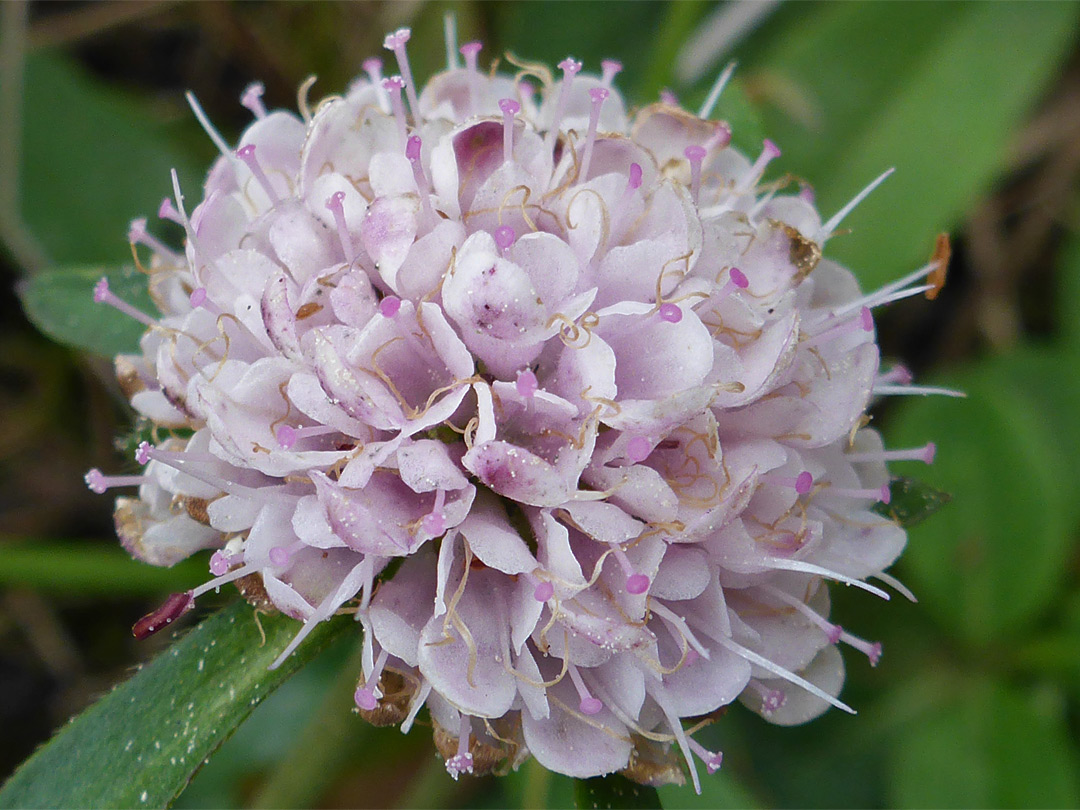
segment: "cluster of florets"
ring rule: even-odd
[[[169,438],[139,446],[143,475],[110,478],[91,470],[89,486],[139,485],[139,497],[117,499],[117,532],[132,555],[161,566],[209,549],[210,581],[171,600],[135,628],[140,636],[172,622],[202,593],[234,581],[250,601],[303,622],[284,659],[317,623],[348,610],[363,626],[365,648],[355,701],[364,718],[408,729],[425,705],[450,774],[512,768],[530,753],[549,769],[580,778],[621,771],[642,782],[681,781],[680,751],[696,784],[695,756],[712,772],[721,761],[691,734],[736,698],[777,724],[802,723],[835,704],[845,674],[837,645],[845,642],[876,662],[881,650],[829,621],[828,579],[871,590],[904,546],[905,532],[873,509],[888,497],[887,459],[931,457],[934,448],[886,452],[865,416],[872,395],[910,383],[902,368],[882,375],[870,308],[915,291],[933,265],[878,293],[862,297],[851,274],[820,254],[848,207],[823,224],[808,187],[762,179],[779,150],[769,141],[752,161],[731,146],[728,126],[708,119],[721,84],[698,116],[667,98],[630,115],[611,83],[621,67],[608,61],[596,77],[568,58],[557,77],[531,64],[513,76],[478,70],[476,42],[420,91],[409,76],[404,29],[386,38],[402,75],[383,79],[379,60],[365,62],[366,77],[302,115],[264,110],[257,85],[242,98],[257,118],[231,149],[194,108],[223,153],[209,173],[202,201],[187,215],[178,186],[159,214],[185,229],[185,252],[171,251],[136,221],[129,238],[153,251],[147,265],[159,320],[133,310],[100,284],[95,296],[147,322],[141,354],[117,357],[117,373],[135,409]]]

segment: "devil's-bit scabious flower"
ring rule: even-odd
[[[693,739],[699,722],[737,699],[776,724],[799,724],[836,705],[845,673],[837,644],[850,645],[876,663],[882,650],[829,620],[828,580],[886,596],[869,578],[903,588],[884,572],[905,545],[904,531],[872,509],[889,495],[886,460],[932,457],[933,447],[887,452],[865,416],[874,394],[912,390],[902,367],[881,374],[871,309],[900,297],[937,288],[940,261],[870,296],[821,252],[851,206],[822,223],[809,188],[763,179],[780,150],[770,141],[751,159],[730,146],[730,129],[710,116],[721,83],[698,116],[667,99],[630,115],[613,84],[621,65],[607,61],[596,76],[568,57],[554,74],[531,64],[510,76],[479,69],[479,42],[452,49],[449,67],[420,89],[410,76],[404,28],[385,39],[401,74],[383,79],[380,60],[365,62],[366,77],[302,115],[264,109],[258,85],[241,98],[256,118],[232,149],[195,109],[220,151],[199,204],[188,209],[177,185],[158,213],[185,231],[185,252],[168,250],[136,220],[129,235],[148,271],[159,320],[134,310],[100,284],[94,296],[148,323],[139,354],[117,357],[117,374],[135,409],[170,439],[138,448],[142,476],[86,475],[91,489],[138,485],[140,496],[116,501],[117,533],[134,557],[164,566],[206,549],[212,579],[173,598],[134,628],[142,636],[169,624],[205,592],[234,581],[249,600],[301,622],[286,657],[315,625],[349,605],[364,628],[364,656],[355,699],[364,718],[408,729],[425,705],[451,775],[515,768],[529,753],[553,771],[583,778],[620,770],[648,784],[683,780],[680,753],[696,786],[696,758],[712,773],[722,758]]]

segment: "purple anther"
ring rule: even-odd
[[[513,99],[505,98],[498,101],[498,105],[501,111],[505,114],[511,116],[516,115],[520,110],[520,103]]]
[[[369,77],[373,83],[379,83],[381,80],[382,60],[376,57],[371,57],[366,59],[362,63],[362,68]]]
[[[149,443],[146,441],[141,441],[137,448],[135,455],[135,460],[141,465],[145,465],[149,463],[151,449]]]
[[[381,315],[388,318],[392,318],[396,316],[400,309],[402,301],[396,296],[392,295],[388,295],[381,300],[379,304],[379,310]]]
[[[664,88],[659,92],[661,103],[671,106],[679,106],[679,102],[677,97],[669,88]]]
[[[883,652],[883,648],[881,642],[873,642],[869,647],[867,654],[872,667],[876,667],[879,662]]]
[[[383,79],[382,84],[383,89],[388,93],[390,103],[398,129],[403,148],[407,144],[408,128],[404,109],[401,98],[401,90],[406,85],[401,76],[394,76]]]
[[[780,157],[782,153],[779,147],[771,139],[765,138],[763,144],[764,152],[768,154],[772,158],[776,158]]]
[[[590,716],[598,714],[603,708],[603,702],[596,698],[591,696],[580,699],[579,707],[580,713]]]
[[[554,596],[554,587],[552,583],[547,581],[540,581],[534,589],[533,596],[536,601],[541,602],[546,602]]]
[[[830,644],[837,644],[841,639],[844,632],[842,626],[833,623],[826,632],[827,637]]]
[[[108,280],[106,277],[102,277],[95,285],[93,289],[93,299],[95,303],[106,303],[110,295]]]
[[[536,89],[532,83],[528,81],[522,80],[516,85],[521,96],[526,99],[530,99],[534,96]]]
[[[889,484],[884,484],[880,487],[878,500],[884,504],[889,504],[891,500],[891,492]]]
[[[739,269],[733,266],[729,272],[730,281],[739,289],[746,289],[749,285],[749,281],[745,274]]]
[[[140,619],[132,626],[133,637],[142,641],[170,624],[182,615],[193,608],[194,604],[192,591],[171,594],[160,607]]]
[[[568,57],[557,65],[563,72],[563,77],[555,109],[549,129],[545,137],[545,148],[551,149],[558,134],[560,125],[568,100],[574,76],[581,70],[582,63]]]
[[[716,752],[704,760],[708,774],[712,775],[721,768],[723,757],[723,752]]]
[[[92,468],[85,474],[84,479],[89,489],[97,494],[104,494],[108,489],[104,474],[97,468]]]
[[[278,427],[276,433],[276,439],[280,447],[287,450],[293,447],[298,437],[296,429],[288,425],[283,424]]]
[[[652,450],[651,442],[645,437],[638,436],[630,439],[626,446],[626,455],[632,462],[637,463],[644,461],[650,454]]]
[[[280,199],[261,166],[256,156],[256,148],[255,144],[248,144],[236,150],[236,156],[245,164],[262,187],[272,203],[276,205]]]
[[[936,444],[931,441],[925,446],[921,460],[928,465],[933,464],[936,456]]]
[[[556,65],[563,71],[564,79],[575,76],[582,68],[582,62],[575,60],[573,57],[569,56]]]
[[[650,580],[648,576],[640,573],[635,573],[627,578],[626,586],[628,593],[635,595],[645,594],[648,590],[650,585]]]
[[[189,298],[189,303],[194,308],[200,308],[207,300],[207,291],[205,287],[198,287],[191,291]]]
[[[288,564],[290,558],[290,554],[287,548],[279,546],[275,546],[270,549],[268,555],[271,564],[277,567],[282,567]]]
[[[518,374],[515,385],[518,394],[524,398],[529,399],[535,395],[539,387],[537,377],[533,371],[527,369]]]
[[[507,98],[499,100],[498,104],[503,113],[503,141],[504,161],[509,163],[512,159],[513,149],[514,116],[520,111],[520,104],[512,99]]]
[[[802,200],[812,205],[815,203],[816,196],[813,188],[809,185],[804,185],[797,196]]]
[[[616,75],[622,71],[623,67],[622,63],[616,60],[606,59],[601,61],[602,75],[602,85],[606,87],[610,86],[612,81]]]
[[[689,146],[684,149],[684,155],[690,162],[699,162],[703,161],[707,154],[707,149],[703,146],[694,144]]]
[[[498,248],[502,251],[506,250],[516,242],[516,231],[510,226],[499,226],[494,233],[494,239]]]
[[[388,50],[395,51],[399,48],[404,46],[409,40],[411,36],[411,29],[404,27],[387,35],[384,39],[384,48]]]
[[[209,572],[216,577],[222,576],[228,572],[230,565],[230,561],[229,556],[220,550],[216,550],[211,556],[209,563]]]
[[[477,69],[477,60],[478,54],[483,46],[481,41],[473,41],[463,44],[459,49],[459,51],[465,59],[467,68],[474,71]]]
[[[808,494],[812,489],[814,480],[812,474],[808,471],[803,471],[796,477],[795,488],[797,494],[802,495]]]
[[[411,30],[407,28],[401,28],[384,38],[384,47],[393,51],[405,84],[405,88],[414,122],[419,122],[419,104],[405,46],[411,36]]]
[[[686,650],[685,659],[685,665],[691,665],[701,658],[700,654],[694,649],[691,647]]]
[[[718,122],[712,135],[706,141],[704,145],[708,149],[722,149],[726,147],[731,143],[732,137],[732,131],[729,125],[724,122]]]
[[[406,143],[405,154],[408,160],[414,162],[420,160],[421,154],[422,141],[419,136],[413,135],[408,138]]]
[[[446,522],[445,515],[441,511],[429,513],[423,517],[421,522],[424,531],[433,536],[438,536],[444,533],[446,529]]]
[[[177,224],[183,225],[183,220],[170,197],[164,197],[160,205],[158,211],[158,218],[171,221]]]
[[[630,189],[636,190],[642,185],[643,179],[643,174],[642,167],[637,163],[631,163],[629,170],[629,179],[628,184]]]
[[[378,702],[372,690],[361,686],[354,691],[354,700],[358,708],[367,711],[371,711],[377,708]]]
[[[864,306],[860,312],[860,324],[863,330],[868,332],[872,332],[874,328],[874,324],[872,314],[869,308]]]
[[[607,88],[601,87],[594,87],[589,90],[588,93],[594,105],[599,106],[609,97],[610,92]]]
[[[266,110],[262,100],[265,90],[264,85],[260,82],[255,82],[248,85],[241,96],[240,103],[254,114],[257,119],[263,119],[266,115]]]
[[[683,317],[683,313],[680,307],[676,304],[669,302],[664,302],[659,308],[659,317],[664,321],[670,323],[679,323]]]
[[[692,145],[685,148],[684,154],[690,163],[691,173],[691,193],[695,203],[698,200],[700,191],[702,165],[707,152],[704,146],[697,145]]]
[[[782,707],[786,701],[786,694],[780,690],[768,689],[762,693],[762,705],[761,710],[763,714],[770,715]]]

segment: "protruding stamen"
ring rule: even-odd
[[[436,493],[434,504],[431,511],[422,518],[421,525],[424,531],[433,537],[437,537],[443,534],[446,530],[446,516],[443,510],[445,505],[446,495],[445,490],[439,489]]]
[[[539,387],[538,381],[534,372],[530,369],[526,369],[518,374],[515,384],[516,389],[519,395],[526,399],[531,399],[536,393]]]
[[[371,672],[363,685],[359,685],[354,693],[354,701],[359,709],[371,711],[378,707],[378,698],[375,693],[388,657],[388,651],[383,649],[376,660]]]
[[[462,714],[460,721],[457,750],[454,756],[446,760],[445,765],[450,776],[456,781],[461,773],[472,773],[474,765],[473,756],[469,750],[471,730],[471,721],[468,715]]]
[[[430,203],[431,187],[423,168],[421,157],[422,151],[422,141],[419,136],[413,135],[408,138],[406,145],[406,156],[411,164],[414,178],[421,200],[424,222],[433,223],[435,215]]]
[[[863,307],[860,311],[858,317],[846,320],[808,338],[803,342],[804,348],[814,348],[840,337],[860,330],[869,333],[874,329],[873,317],[869,308]]]
[[[545,580],[541,580],[534,575],[526,573],[525,575],[528,581],[534,585],[533,598],[539,602],[546,602],[554,597],[554,586],[552,582]]]
[[[872,667],[876,667],[880,659],[883,652],[883,648],[880,642],[869,642],[844,630],[840,635],[839,640],[849,645],[858,650],[867,656]]]
[[[697,116],[702,119],[708,119],[712,112],[722,93],[734,72],[738,62],[730,61],[718,77],[701,107]]]
[[[380,313],[383,317],[392,318],[396,316],[400,309],[401,305],[401,299],[393,295],[386,295],[379,303],[379,309]]]
[[[873,181],[861,191],[848,203],[822,226],[814,237],[813,241],[821,244],[833,235],[837,227],[850,212],[894,172],[896,168],[890,168]]]
[[[287,546],[275,546],[270,549],[268,553],[269,560],[272,565],[279,568],[286,566],[295,552],[303,548],[305,544],[302,541],[298,540]]]
[[[236,151],[236,155],[245,164],[262,187],[274,206],[280,202],[280,198],[258,161],[256,154],[256,146],[253,144],[247,144]]]
[[[119,298],[109,290],[108,279],[103,276],[96,284],[93,291],[93,300],[97,303],[107,304],[132,318],[149,327],[157,326],[157,322],[141,311]]]
[[[652,453],[652,443],[645,437],[638,436],[632,438],[627,442],[626,449],[626,456],[634,463],[639,463],[645,460]]]
[[[573,684],[580,697],[579,709],[581,713],[589,716],[597,714],[603,709],[603,703],[589,692],[577,667],[572,663],[567,662],[567,670]]]
[[[700,191],[702,165],[707,153],[705,147],[698,145],[690,145],[683,151],[690,164],[691,172],[691,192],[694,203],[698,202]]]
[[[411,30],[407,28],[401,28],[385,37],[384,44],[385,48],[394,52],[399,69],[405,83],[405,88],[414,122],[419,126],[419,104],[410,67],[408,60],[405,46],[411,35]]]
[[[229,570],[232,563],[232,557],[222,550],[217,550],[211,556],[209,563],[209,571],[213,576],[218,577],[225,575]]]
[[[593,148],[595,143],[600,112],[604,102],[610,93],[607,89],[600,87],[589,89],[589,93],[592,103],[588,131],[583,151],[583,158],[578,178],[580,182],[585,182],[588,178],[588,173],[591,161]]]
[[[558,64],[563,73],[563,78],[555,110],[549,130],[545,138],[545,148],[550,150],[553,146],[558,134],[560,124],[567,103],[574,77],[582,69],[582,63],[568,57]]]
[[[208,453],[203,454],[197,453],[168,451],[150,446],[148,442],[142,441],[136,449],[135,458],[139,464],[145,465],[154,460],[173,468],[208,485],[217,487],[224,492],[246,498],[269,500],[279,496],[284,486],[251,487],[235,483],[217,474],[198,468],[198,464],[222,464],[220,460]]]
[[[147,231],[147,218],[136,218],[130,222],[128,234],[129,244],[142,244],[174,263],[179,263],[180,256]]]
[[[707,770],[710,775],[714,774],[721,766],[723,758],[722,752],[713,752],[706,749],[699,743],[691,737],[688,736],[687,740],[692,751],[700,757],[706,766]]]
[[[253,82],[246,87],[240,98],[240,103],[246,108],[251,111],[257,119],[261,119],[265,117],[267,113],[262,98],[265,92],[265,86],[260,82]]]
[[[913,382],[914,377],[913,373],[905,366],[901,364],[897,364],[887,372],[879,374],[876,379],[875,384],[890,384],[895,383],[903,385],[908,385]]]
[[[136,639],[143,640],[164,628],[194,607],[194,599],[192,591],[171,594],[160,607],[140,619],[133,625],[132,630],[133,635]]]
[[[679,323],[683,317],[682,309],[676,304],[671,302],[666,302],[661,304],[658,310],[660,319],[669,323]]]
[[[355,261],[356,253],[351,234],[349,233],[344,213],[344,203],[346,194],[342,191],[337,191],[327,199],[325,206],[333,214],[340,244],[347,262],[351,265]]]
[[[720,291],[720,296],[726,296],[734,293],[738,290],[748,289],[749,281],[745,274],[738,267],[732,267],[729,271],[729,278],[724,287]]]
[[[614,77],[624,69],[622,63],[616,60],[606,59],[601,61],[602,74],[601,85],[606,88],[610,88]]]
[[[393,76],[385,79],[381,82],[383,89],[387,92],[398,129],[402,148],[407,148],[408,128],[405,113],[401,98],[401,91],[405,84],[403,79],[399,76]]]
[[[618,563],[627,577],[626,584],[627,592],[633,595],[640,595],[646,593],[650,585],[650,581],[649,577],[636,571],[625,552],[618,544],[612,544],[611,548]]]
[[[932,441],[919,448],[888,450],[873,452],[847,453],[846,458],[850,461],[854,462],[869,461],[893,461],[912,460],[921,461],[928,465],[933,463],[936,453],[936,444]]]
[[[513,157],[513,142],[514,118],[520,110],[520,104],[516,101],[512,99],[501,99],[498,103],[500,109],[503,113],[503,140],[504,162],[511,162]]]
[[[888,484],[884,484],[877,488],[854,488],[834,487],[830,486],[826,491],[828,494],[859,499],[867,499],[877,501],[886,504],[890,503],[891,497],[890,488]]]
[[[830,622],[803,602],[790,594],[772,585],[763,585],[762,588],[771,595],[793,608],[824,632],[830,644],[836,644],[840,639],[844,629],[840,625]]]
[[[148,480],[147,476],[141,475],[109,476],[104,475],[98,468],[93,468],[85,474],[84,479],[89,489],[97,494],[104,494],[109,488],[131,486],[139,486]]]
[[[362,67],[373,87],[376,89],[380,107],[385,112],[390,112],[391,108],[387,92],[383,84],[382,67],[383,64],[381,59],[374,57],[366,59],[362,64]]]
[[[447,70],[454,70],[458,68],[459,64],[457,56],[457,42],[456,19],[454,13],[446,13],[444,16],[444,36],[447,55]]]
[[[473,41],[460,46],[459,51],[465,59],[467,69],[472,72],[477,72],[478,68],[477,64],[478,54],[483,47],[481,42],[477,41]]]
[[[302,428],[296,428],[285,424],[278,426],[275,437],[280,447],[287,450],[292,448],[299,439],[340,433],[339,429],[329,426],[321,425]]]
[[[736,193],[745,193],[755,186],[764,174],[766,168],[771,161],[781,155],[781,150],[774,142],[765,138],[762,151],[758,158],[753,165],[742,178],[736,188]]]
[[[794,488],[798,495],[804,495],[810,492],[813,486],[814,480],[812,474],[808,471],[803,471],[797,476],[782,476],[770,474],[761,475],[760,480],[772,485]]]
[[[659,94],[660,99],[663,104],[671,106],[680,106],[677,96],[668,88],[662,88]]]
[[[171,198],[165,196],[160,205],[158,211],[158,217],[164,220],[168,220],[183,226],[184,222],[180,214],[175,207]]]
[[[628,192],[635,191],[641,187],[643,180],[643,174],[642,167],[637,163],[631,163],[628,175]]]

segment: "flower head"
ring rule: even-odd
[[[151,250],[148,269],[160,320],[130,308],[102,285],[95,297],[148,323],[139,355],[117,357],[117,370],[136,410],[174,437],[139,449],[142,476],[86,475],[91,489],[138,485],[140,497],[117,499],[117,531],[132,555],[159,566],[208,550],[211,579],[139,623],[144,635],[176,619],[203,593],[228,582],[302,623],[286,657],[315,625],[351,603],[365,632],[355,703],[369,721],[409,726],[425,705],[451,775],[515,767],[529,753],[550,769],[582,778],[621,770],[645,782],[682,779],[676,753],[714,772],[722,758],[694,740],[685,723],[740,700],[776,724],[801,723],[840,703],[842,642],[877,660],[881,650],[829,621],[828,580],[886,595],[874,584],[905,545],[904,531],[872,509],[888,495],[887,453],[864,416],[876,386],[906,382],[880,370],[871,308],[914,291],[935,264],[878,293],[862,296],[851,274],[821,254],[847,209],[823,223],[808,194],[765,179],[781,151],[770,140],[751,158],[731,147],[729,127],[664,101],[630,115],[614,85],[619,63],[605,62],[597,76],[569,57],[554,74],[507,76],[478,69],[478,42],[460,48],[464,60],[417,88],[410,75],[404,28],[385,39],[401,74],[385,78],[376,59],[346,92],[302,116],[264,109],[258,84],[241,98],[256,118],[231,149],[193,106],[222,150],[190,215],[178,187],[160,214],[184,229],[187,247],[179,255],[148,235],[145,219],[132,224],[131,241]]]

